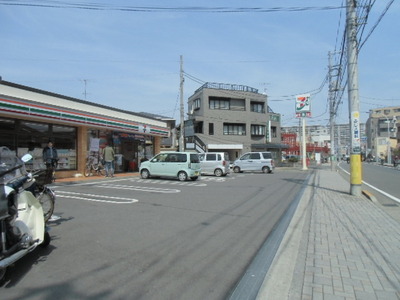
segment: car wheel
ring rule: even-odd
[[[240,173],[240,168],[237,166],[233,168],[233,171],[236,173]]]
[[[141,172],[141,177],[142,179],[146,179],[150,178],[150,174],[148,170],[147,169],[143,169]]]
[[[223,173],[221,169],[215,169],[214,174],[215,176],[219,177],[223,175]]]
[[[187,172],[182,171],[178,173],[178,179],[181,181],[186,181],[188,177],[186,173]]]
[[[270,173],[271,172],[269,167],[268,166],[264,166],[262,169],[262,172],[265,173]]]

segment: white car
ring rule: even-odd
[[[233,171],[236,173],[247,171],[260,171],[264,173],[272,173],[275,167],[271,152],[249,152],[244,154],[238,159],[234,161],[233,167]]]
[[[189,178],[196,181],[201,174],[201,170],[199,158],[197,153],[189,152],[167,152],[165,153],[161,153],[155,156],[149,160],[141,163],[139,171],[141,178],[146,179],[153,177],[173,177],[177,178],[181,181],[185,181]]]
[[[201,173],[207,175],[214,175],[218,177],[222,176],[226,176],[230,171],[230,166],[229,157],[227,153],[221,152],[208,152],[206,153],[200,153],[199,156],[201,168]]]

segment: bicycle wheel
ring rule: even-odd
[[[87,177],[91,175],[92,166],[91,165],[87,165],[85,168],[84,172],[84,176]]]
[[[45,223],[49,220],[53,213],[54,212],[55,198],[53,191],[46,187],[44,187],[42,192],[40,194],[38,199],[41,204],[43,210]]]
[[[103,165],[98,165],[98,167],[97,171],[100,176],[105,176],[106,172],[105,173],[105,169]]]

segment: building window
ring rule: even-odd
[[[197,110],[200,109],[201,105],[201,101],[200,98],[198,98],[194,100],[192,104],[192,108],[193,110]]]
[[[210,98],[209,103],[209,109],[216,110],[216,109],[225,110],[229,110],[230,108],[230,102],[229,100],[219,99],[214,99]]]
[[[203,123],[201,120],[200,122],[196,122],[194,125],[194,132],[197,133],[203,133]]]
[[[260,125],[251,125],[251,135],[264,136],[265,136],[266,132],[266,126]]]
[[[277,136],[277,127],[271,126],[271,136],[272,138],[276,138]]]
[[[251,102],[251,108],[250,108],[252,112],[263,113],[265,112],[264,105],[264,103],[255,102]]]
[[[209,123],[209,135],[214,135],[214,124],[213,123]]]
[[[224,124],[223,129],[223,134],[226,135],[246,135],[245,128],[245,124]]]
[[[77,131],[76,127],[56,125],[54,124],[12,119],[0,118],[0,124],[5,126],[0,126],[0,134],[2,137],[2,146],[5,146],[16,152],[19,157],[27,153],[32,154],[33,159],[27,163],[27,168],[38,169],[44,168],[44,163],[42,159],[42,155],[43,147],[46,146],[50,139],[54,142],[57,149],[59,158],[58,169],[61,170],[70,170],[76,169],[76,158],[77,136]],[[12,128],[12,132],[8,131]]]

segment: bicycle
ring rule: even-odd
[[[89,156],[87,160],[85,169],[84,174],[85,177],[91,176],[96,173],[97,175],[101,176],[105,176],[105,169],[103,165],[99,160],[92,156]]]
[[[46,186],[48,184],[54,182],[54,175],[49,181],[48,170],[39,170],[32,172],[33,177],[35,180],[35,188],[33,192],[35,196],[39,201],[41,205],[43,210],[45,223],[50,219],[53,214],[55,205],[55,194],[53,190]]]

